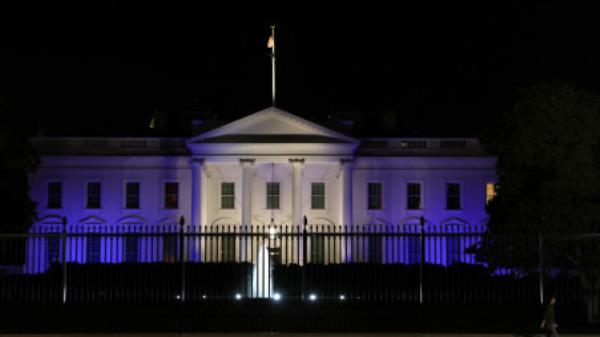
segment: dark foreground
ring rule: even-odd
[[[237,302],[208,302],[202,305],[149,305],[145,306],[113,305],[19,306],[2,307],[3,312],[0,316],[0,333],[78,333],[82,332],[109,333],[135,332],[140,333],[163,332],[262,332],[266,331],[287,332],[395,332],[418,333],[497,333],[531,335],[540,332],[537,327],[540,322],[541,310],[538,306],[510,305],[483,306],[479,305],[435,305],[355,303],[329,303],[323,302],[305,303],[285,301],[279,302],[246,300]],[[600,333],[600,327],[584,323],[582,310],[563,306],[556,309],[561,333],[582,333],[591,334]]]

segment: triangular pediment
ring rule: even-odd
[[[274,107],[270,107],[232,122],[213,130],[203,133],[188,140],[188,144],[199,143],[315,143],[357,143],[355,139],[334,131],[302,118]]]

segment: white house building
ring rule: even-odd
[[[395,225],[415,225],[423,217],[426,225],[447,226],[457,225],[486,226],[485,203],[493,197],[496,178],[494,157],[486,155],[476,139],[402,138],[377,138],[355,139],[274,107],[270,107],[215,129],[188,138],[35,138],[34,144],[41,154],[40,170],[30,176],[31,196],[38,204],[38,220],[31,231],[57,231],[66,216],[68,226],[110,231],[111,226],[132,226],[138,229],[147,226],[172,226],[183,216],[186,226],[207,228],[218,225],[303,225],[305,217],[308,224],[343,226],[368,224]],[[69,259],[81,262],[120,262],[129,259],[141,260],[142,243],[126,243],[121,238],[110,258],[95,255],[102,242],[80,243],[89,246],[80,253],[67,253]],[[57,254],[60,244],[46,239],[41,250],[48,256],[35,256],[45,262]],[[247,249],[237,244],[236,251]],[[202,251],[197,258],[209,255]],[[339,255],[348,254],[340,248]]]

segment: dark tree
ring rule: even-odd
[[[600,218],[600,97],[564,84],[553,83],[537,85],[522,90],[517,104],[513,110],[506,113],[501,123],[488,140],[491,151],[498,156],[497,169],[499,188],[497,197],[489,204],[488,211],[490,215],[489,228],[494,233],[541,233],[558,234],[592,232],[597,231]]]
[[[487,141],[490,150],[497,155],[498,193],[488,206],[490,235],[478,248],[479,258],[488,262],[493,266],[502,266],[539,271],[540,264],[545,267],[557,267],[564,271],[570,270],[576,272],[586,293],[588,320],[592,319],[593,302],[600,300],[600,252],[598,239],[577,234],[598,232],[600,219],[600,97],[566,84],[555,83],[536,85],[522,90],[514,109],[506,113],[497,129],[493,130]],[[522,235],[517,242],[504,234]]]
[[[38,157],[29,140],[29,130],[16,121],[15,111],[11,111],[5,99],[0,98],[0,191],[2,191],[0,199],[0,214],[2,214],[2,222],[0,226],[0,232],[22,232],[28,229],[36,218],[36,205],[29,196],[28,174],[34,172],[38,164]]]

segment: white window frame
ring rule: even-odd
[[[45,200],[45,208],[49,210],[57,210],[64,209],[64,194],[65,186],[64,181],[63,181],[59,179],[52,179],[46,181]],[[59,183],[62,185],[61,186],[60,207],[54,208],[49,207],[49,199],[50,201],[49,194],[49,187],[51,183]]]
[[[281,183],[278,181],[269,181],[265,182],[265,209],[270,210],[280,210],[281,208]],[[278,207],[276,208],[269,208],[268,202],[269,198],[268,189],[268,184],[271,184],[269,183],[274,183],[278,185],[278,192],[277,196],[278,202],[277,200]]]
[[[385,200],[384,195],[385,197],[384,185],[383,181],[377,181],[373,180],[371,181],[367,181],[365,186],[366,190],[366,207],[367,211],[381,211],[385,209],[385,205],[384,200]],[[372,208],[374,209],[369,208],[369,184],[380,184],[381,188],[380,201],[381,207],[379,208]]]
[[[163,179],[160,187],[161,191],[161,197],[160,201],[161,205],[161,209],[175,211],[181,209],[181,186],[182,186],[179,180],[175,179]],[[178,187],[177,188],[177,207],[173,208],[169,207],[166,207],[166,184],[169,183],[176,183]]]
[[[122,187],[122,208],[125,210],[134,211],[143,209],[142,208],[142,184],[140,180],[132,179],[125,179],[127,180],[123,180]],[[127,205],[127,184],[129,183],[138,183],[139,187],[138,196],[138,208],[128,208]]]
[[[219,209],[222,210],[235,210],[237,205],[236,204],[236,182],[231,180],[221,180],[219,184],[219,201],[218,199],[219,205]],[[223,208],[223,184],[225,183],[229,183],[233,184],[233,196],[232,194],[233,200],[233,207],[231,208]]]
[[[83,200],[83,207],[87,210],[99,210],[103,209],[104,205],[103,198],[104,183],[102,179],[87,179],[85,180],[84,181],[84,190],[85,194]],[[89,194],[88,190],[90,182],[91,183],[99,183],[100,185],[100,196],[99,201],[100,207],[94,208],[89,208],[88,205],[88,198]]]
[[[424,210],[426,206],[425,203],[425,195],[424,191],[425,189],[425,185],[423,181],[417,180],[409,180],[404,183],[404,192],[405,198],[404,203],[404,207],[406,211],[420,211]],[[409,195],[408,194],[408,188],[409,184],[416,184],[420,185],[420,207],[415,209],[408,208]]]
[[[464,184],[460,181],[449,180],[445,182],[444,187],[445,192],[444,209],[447,211],[463,211],[465,207],[464,202]],[[452,209],[448,208],[448,184],[458,184],[459,186],[459,200],[460,206],[461,207]]]
[[[326,210],[327,208],[327,183],[323,181],[311,181],[310,184],[310,209],[318,211],[319,210]],[[313,208],[312,200],[313,192],[312,194],[312,189],[313,183],[318,183],[323,184],[323,208]]]

